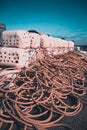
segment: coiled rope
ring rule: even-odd
[[[82,109],[83,104],[84,102],[81,98],[86,94],[87,88],[87,58],[86,56],[82,56],[72,52],[67,53],[67,54],[59,56],[46,55],[44,56],[44,60],[39,60],[34,63],[27,68],[20,69],[22,70],[20,71],[14,71],[10,77],[9,74],[0,76],[0,127],[2,127],[4,122],[10,124],[9,129],[10,130],[12,130],[16,121],[23,125],[24,129],[25,130],[32,130],[35,128],[39,130],[44,130],[48,129],[53,126],[63,126],[72,129],[71,127],[66,124],[60,124],[59,122],[63,117],[68,116],[73,116],[79,113]],[[0,73],[3,73],[3,71],[7,70],[11,71],[17,69],[13,67],[13,68],[0,69]]]

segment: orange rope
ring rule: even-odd
[[[0,78],[0,107],[1,105],[0,112],[0,127],[2,127],[3,122],[11,124],[9,130],[11,130],[14,126],[15,121],[17,121],[22,124],[24,125],[24,130],[32,130],[35,128],[34,127],[38,129],[45,130],[53,126],[57,126],[70,127],[69,125],[57,123],[65,116],[73,116],[77,114],[82,110],[83,102],[81,98],[86,94],[87,88],[87,58],[86,56],[82,56],[72,52],[66,53],[68,54],[58,56],[46,55],[45,55],[43,60],[39,60],[34,63],[27,68],[20,69],[22,70],[18,72],[13,73],[17,76],[8,77],[9,73],[6,75],[2,75]],[[15,70],[15,68],[7,68],[5,69],[0,69],[0,72],[3,72],[5,70]],[[57,114],[56,118],[54,119],[55,114]],[[72,101],[73,98],[73,103]]]

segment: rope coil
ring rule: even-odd
[[[15,78],[14,76],[8,77],[9,73],[6,75],[1,75],[0,78],[0,127],[2,127],[3,123],[7,123],[10,124],[9,130],[12,130],[14,126],[15,121],[19,122],[19,123],[23,124],[24,128],[24,130],[33,130],[34,128],[42,130],[48,129],[53,126],[62,126],[67,127],[71,127],[65,124],[60,124],[59,121],[66,116],[73,116],[77,114],[81,111],[83,106],[83,102],[81,98],[86,94],[87,88],[87,57],[79,55],[75,53],[71,52],[67,53],[67,54],[59,56],[46,55],[44,56],[44,60],[40,60],[34,63],[30,66],[18,72],[14,71]],[[6,70],[15,70],[15,68],[7,68]],[[0,69],[1,74],[4,69]],[[55,119],[55,115],[56,113],[56,117]]]

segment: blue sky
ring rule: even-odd
[[[87,46],[87,0],[0,0],[0,21],[1,23],[5,23],[7,26],[7,30],[15,30],[22,29],[29,30],[31,29],[36,30],[43,33],[66,38],[70,40],[74,40],[76,43],[77,44],[86,44]]]

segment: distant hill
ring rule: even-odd
[[[75,47],[78,47],[79,46],[81,50],[86,51],[87,51],[87,45],[75,45]]]

